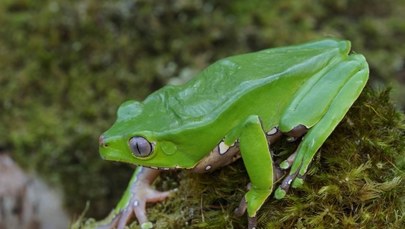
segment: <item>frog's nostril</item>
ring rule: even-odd
[[[105,139],[103,135],[102,134],[99,138],[99,146],[106,146],[105,141]]]

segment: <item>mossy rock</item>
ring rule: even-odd
[[[292,189],[284,199],[276,200],[271,196],[258,213],[258,228],[405,228],[405,186],[404,182],[405,174],[405,130],[404,115],[396,110],[389,100],[389,90],[378,92],[366,89],[319,151],[307,175],[304,186],[299,189]],[[195,174],[185,171],[168,173],[162,176],[156,183],[157,188],[166,190],[172,188],[174,183],[178,182],[178,191],[175,196],[161,203],[150,205],[148,209],[149,219],[154,222],[155,228],[246,228],[247,222],[246,217],[239,218],[234,216],[233,212],[246,191],[248,180],[242,161],[238,162],[209,174]],[[273,146],[274,152],[278,153],[278,157],[283,158],[287,152],[293,151],[297,144],[281,141]],[[94,219],[82,223],[82,228],[93,227]],[[135,221],[129,228],[140,228]],[[79,221],[74,228],[80,228]]]

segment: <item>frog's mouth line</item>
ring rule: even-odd
[[[153,169],[157,170],[170,171],[181,169],[182,169],[182,168],[178,166],[171,168],[164,167],[148,166],[142,166],[144,167]]]
[[[121,162],[130,163],[134,162],[132,158],[125,157],[125,154],[124,154],[119,150],[111,148],[107,146],[100,146],[99,148],[99,152],[102,159],[104,160]]]

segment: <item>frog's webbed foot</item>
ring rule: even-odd
[[[162,201],[175,191],[168,191],[162,192],[155,190],[148,185],[148,187],[142,187],[142,190],[137,190],[131,193],[132,194],[126,206],[119,211],[110,224],[99,227],[97,229],[103,229],[112,228],[123,229],[130,221],[134,216],[138,221],[142,228],[152,228],[152,224],[148,221],[146,213],[146,203],[150,203]]]
[[[134,216],[138,221],[142,229],[152,228],[152,223],[148,221],[146,213],[146,203],[158,202],[163,200],[177,190],[174,190],[161,192],[154,189],[150,185],[159,173],[158,170],[151,169],[143,167],[138,167],[126,191],[115,210],[114,209],[115,214],[114,218],[107,224],[99,226],[98,229],[108,229],[112,228],[123,229],[130,221]]]
[[[123,229],[130,221],[134,216],[138,221],[142,228],[152,228],[152,224],[148,221],[146,213],[146,203],[150,203],[162,201],[175,191],[168,191],[162,192],[155,190],[148,185],[148,187],[142,187],[142,190],[133,190],[132,194],[126,206],[120,210],[117,214],[113,219],[111,223],[97,228],[102,229],[112,228]]]
[[[244,196],[241,200],[238,207],[234,210],[234,212],[235,216],[240,217],[246,212],[247,208],[247,206],[246,197]],[[281,170],[278,166],[274,165],[273,166],[273,180],[277,182],[279,180],[285,175],[285,171]],[[257,222],[257,217],[249,217],[248,215],[248,227],[249,229],[253,229],[256,228]],[[247,186],[247,190],[250,190],[251,188],[251,184],[250,182]]]

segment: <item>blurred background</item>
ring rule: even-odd
[[[405,107],[405,0],[322,0],[314,1],[272,0],[268,1],[250,0],[221,1],[217,0],[131,0],[111,1],[89,0],[1,0],[0,8],[0,151],[8,153],[25,172],[28,179],[41,179],[62,198],[62,206],[68,217],[78,216],[84,209],[87,201],[90,205],[87,216],[98,218],[104,217],[113,207],[124,190],[133,170],[127,165],[102,161],[98,153],[98,136],[114,122],[116,109],[124,101],[130,99],[141,100],[153,91],[167,84],[179,84],[186,81],[212,62],[226,56],[279,46],[290,45],[330,37],[351,40],[354,51],[365,55],[370,65],[371,72],[369,85],[376,88],[393,87],[392,98],[401,110]]]

